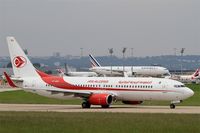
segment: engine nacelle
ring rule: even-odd
[[[126,72],[128,76],[129,77],[133,77],[137,74],[135,72],[129,71],[127,72]]]
[[[113,99],[111,95],[107,94],[93,94],[89,97],[88,101],[90,104],[95,105],[110,105],[111,104]]]
[[[143,101],[122,101],[123,102],[121,103],[134,105],[141,104],[143,103]]]

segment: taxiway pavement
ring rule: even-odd
[[[0,111],[14,111],[37,112],[100,112],[119,113],[169,113],[182,114],[180,113],[189,114],[200,114],[200,107],[198,106],[177,106],[176,109],[170,109],[169,106],[146,106],[140,105],[136,106],[122,105],[112,105],[110,108],[104,109],[99,106],[93,106],[89,109],[83,109],[82,110],[81,105],[57,105],[39,104],[0,104]]]

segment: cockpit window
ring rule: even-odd
[[[185,85],[174,85],[175,88],[181,88],[185,87]]]

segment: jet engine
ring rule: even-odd
[[[107,94],[93,94],[89,97],[88,101],[91,105],[95,105],[108,106],[111,104],[113,99],[111,95]]]

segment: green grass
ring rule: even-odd
[[[199,85],[192,84],[188,84],[187,86],[192,89],[195,93],[193,96],[188,99],[187,99],[180,105],[189,105],[200,106],[200,85],[198,84]]]
[[[51,98],[47,98],[39,95],[28,92],[25,92],[21,90],[19,91],[5,92],[1,92],[0,95],[0,103],[16,103],[21,104],[25,103],[34,104],[81,104],[82,100],[77,99],[69,100],[60,100]],[[178,105],[189,106],[200,106],[200,85],[192,84],[188,84],[190,85],[186,85],[190,88],[195,92],[194,96],[184,101],[180,104]],[[143,105],[169,105],[170,102],[168,101],[145,101]],[[119,102],[115,104],[122,104]]]
[[[0,133],[134,133],[176,133],[180,132],[181,133],[200,133],[200,127],[198,123],[200,123],[200,115],[184,114],[134,114],[112,113],[61,113],[45,112],[41,113],[37,112],[0,112]]]
[[[62,100],[51,98],[49,98],[35,94],[30,92],[26,92],[22,90],[18,90],[18,91],[1,92],[0,95],[0,103],[9,103],[26,104],[80,104],[81,102],[82,101],[78,99]]]

